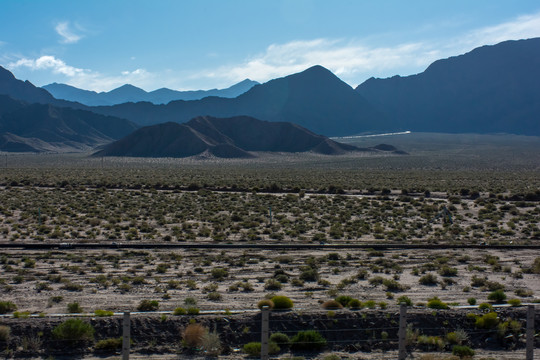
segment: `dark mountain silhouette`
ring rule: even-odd
[[[89,106],[112,105],[130,102],[139,102],[144,101],[156,104],[166,104],[171,101],[180,100],[198,100],[210,96],[230,98],[234,98],[247,91],[259,83],[248,79],[243,81],[225,89],[200,90],[190,91],[179,91],[163,88],[148,92],[132,85],[127,84],[108,92],[98,92],[80,89],[69,85],[53,83],[42,87],[52,94],[55,98],[78,102]]]
[[[54,102],[54,97],[44,89],[34,86],[30,81],[23,81],[16,79],[12,73],[0,66],[0,95],[8,95],[15,99],[19,99],[31,103],[49,103]]]
[[[213,155],[217,157],[230,158],[253,157],[252,151],[279,152],[312,152],[331,155],[360,150],[354,146],[338,143],[323,136],[317,135],[302,127],[291,123],[262,121],[248,116],[240,116],[228,118],[217,118],[207,116],[195,118],[184,124],[170,122],[142,128],[123,138],[106,146],[95,155],[102,156],[164,157],[186,157],[204,153]],[[361,149],[367,151],[376,151],[372,149]]]
[[[135,124],[127,120],[97,114],[87,111],[58,107],[48,104],[29,104],[5,95],[0,95],[0,150],[5,151],[69,151],[89,149],[125,136],[137,128]]]
[[[167,121],[183,123],[197,116],[206,115],[220,117],[227,117],[246,115],[268,121],[279,121],[292,122],[318,133],[330,136],[348,135],[373,130],[383,129],[387,130],[383,116],[360,95],[328,70],[320,66],[315,66],[302,72],[255,86],[245,93],[233,99],[210,97],[194,101],[173,101],[166,105],[156,105],[146,102],[121,104],[109,107],[95,107],[91,109],[100,113],[129,119],[141,125],[149,125]]]
[[[540,38],[526,40],[506,41],[493,46],[485,46],[477,48],[466,54],[434,62],[423,73],[405,77],[396,76],[385,79],[372,78],[355,88],[358,92],[392,120],[393,130],[406,130],[430,132],[471,133],[493,133],[498,132],[531,135],[540,135]]]

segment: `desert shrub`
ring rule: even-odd
[[[274,308],[274,304],[272,300],[268,299],[264,299],[260,301],[259,301],[257,305],[258,308],[262,310],[262,309],[264,306],[268,306],[269,309],[273,309]]]
[[[120,349],[122,346],[122,341],[123,341],[122,337],[118,337],[120,338],[110,338],[101,340],[96,343],[95,348],[97,350],[114,351]]]
[[[437,296],[434,297],[428,300],[427,306],[428,308],[439,309],[448,309],[448,305],[440,300]]]
[[[207,298],[212,301],[218,301],[222,300],[222,296],[219,292],[215,291],[208,293]]]
[[[412,306],[412,300],[408,297],[404,295],[399,297],[398,297],[396,301],[398,305],[402,303],[404,303],[408,306]]]
[[[299,279],[308,282],[314,282],[318,281],[319,277],[318,271],[317,270],[313,268],[311,268],[303,270],[299,276]]]
[[[207,332],[202,336],[201,343],[201,348],[207,355],[212,356],[216,356],[220,355],[222,350],[221,341],[219,335],[215,330],[211,332]]]
[[[308,351],[313,350],[319,350],[326,346],[326,339],[318,332],[314,330],[299,331],[291,340],[291,348],[294,350]]]
[[[442,350],[444,347],[444,342],[440,337],[436,336],[419,335],[417,339],[418,344],[428,349],[435,349]]]
[[[481,310],[486,310],[490,311],[494,308],[493,307],[491,304],[487,303],[483,303],[479,304],[478,308]]]
[[[402,291],[406,288],[403,288],[405,287],[395,280],[391,279],[384,279],[383,281],[383,285],[385,286],[387,291],[392,291],[397,292]]]
[[[470,357],[474,356],[475,354],[474,350],[467,346],[458,345],[454,345],[452,349],[452,354],[457,356],[461,358]]]
[[[251,342],[249,343],[244,345],[243,347],[243,351],[247,354],[252,357],[256,357],[260,356],[261,352],[261,343],[259,342]],[[274,354],[279,353],[280,349],[281,348],[277,344],[273,342],[269,342],[269,354]]]
[[[467,341],[468,337],[467,333],[463,330],[459,329],[456,331],[447,333],[446,338],[447,342],[450,344],[462,345],[463,343]]]
[[[264,285],[265,290],[281,290],[282,286],[281,282],[275,279],[268,279],[265,283],[265,287]]]
[[[87,323],[80,319],[69,319],[56,326],[52,331],[52,334],[55,339],[60,340],[66,341],[71,344],[81,341],[92,340],[94,336],[94,329],[91,324]]]
[[[436,275],[432,274],[426,274],[419,279],[419,283],[423,285],[429,286],[433,286],[438,284],[438,281]]]
[[[334,310],[343,308],[343,305],[339,302],[335,300],[327,300],[329,301],[325,301],[322,305],[322,308],[328,310]]]
[[[174,309],[173,314],[173,315],[178,316],[185,315],[187,312],[184,308],[180,307],[178,307]]]
[[[336,296],[335,301],[339,302],[342,306],[347,306],[350,301],[354,299],[350,296],[345,295],[341,295],[337,297]]]
[[[490,312],[488,313],[477,317],[475,322],[475,326],[478,328],[491,329],[497,326],[499,322],[499,319],[496,312]]]
[[[74,302],[72,303],[68,303],[67,306],[68,313],[81,313],[84,311],[78,302]]]
[[[507,297],[503,290],[499,289],[492,292],[488,295],[488,300],[490,300],[497,304],[500,304],[505,302]]]
[[[222,280],[226,277],[228,276],[228,272],[226,269],[219,267],[212,269],[211,274],[212,277],[217,280]]]
[[[94,314],[99,317],[113,316],[114,314],[114,312],[113,311],[109,311],[99,309],[94,311]]]
[[[458,271],[456,268],[454,268],[447,266],[443,266],[439,271],[439,273],[441,276],[450,277],[456,276]]]
[[[363,306],[369,309],[374,309],[376,306],[376,302],[373,300],[368,300],[363,303]]]
[[[0,301],[0,314],[5,314],[17,310],[17,306],[12,302],[8,301]]]
[[[477,299],[470,297],[472,298],[468,298],[467,301],[469,305],[475,305],[477,301],[475,300]]]
[[[357,299],[352,299],[348,302],[347,307],[353,310],[357,310],[362,308],[363,305],[361,301]]]
[[[270,341],[275,343],[279,345],[278,346],[282,347],[286,347],[290,345],[290,340],[289,336],[283,333],[279,332],[272,334],[269,339]]]
[[[203,337],[208,331],[204,326],[198,323],[192,323],[187,325],[182,334],[182,338],[185,345],[192,348],[198,347],[202,345]]]
[[[201,312],[200,311],[198,308],[194,307],[189,307],[187,310],[187,314],[190,315],[197,315]]]
[[[271,300],[274,304],[274,309],[280,310],[281,309],[291,309],[293,306],[293,301],[289,298],[287,296],[279,295],[278,296],[274,296]]]
[[[517,307],[515,306],[520,306],[521,304],[521,300],[519,299],[513,298],[515,299],[512,299],[508,300],[508,304],[510,304],[512,306]]]
[[[142,312],[151,311],[156,311],[159,307],[159,302],[156,300],[149,300],[145,299],[141,301],[137,307],[137,310]]]
[[[69,282],[66,282],[61,288],[61,289],[69,291],[79,292],[83,291],[83,287],[82,285]]]
[[[10,337],[11,329],[9,326],[4,325],[0,325],[0,342],[8,342]]]

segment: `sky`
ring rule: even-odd
[[[16,77],[40,86],[56,82],[96,91],[107,91],[128,83],[149,91],[164,87],[179,90],[192,90],[228,87],[247,78],[261,82],[302,71],[314,65],[323,65],[353,87],[372,77],[406,76],[421,72],[435,60],[465,53],[479,46],[496,44],[501,41],[540,37],[540,2],[536,0],[457,0],[449,1],[427,0],[267,0],[47,0],[0,0],[0,65],[13,72]]]

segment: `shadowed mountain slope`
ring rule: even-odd
[[[0,149],[4,151],[71,151],[88,149],[114,140],[125,136],[136,129],[136,125],[127,120],[100,115],[87,111],[58,107],[47,104],[28,104],[5,95],[0,95]]]
[[[186,157],[206,153],[225,158],[252,157],[251,151],[286,152],[305,152],[309,151],[331,155],[360,150],[354,146],[338,143],[323,136],[317,135],[297,125],[291,123],[262,121],[248,116],[240,116],[223,119],[205,116],[195,118],[184,124],[178,124],[172,122],[145,127],[138,130],[122,139],[106,146],[95,155],[102,156],[166,157]]]
[[[405,77],[396,76],[385,79],[372,78],[357,87],[356,91],[387,115],[391,121],[395,130],[460,133],[492,133],[501,132],[531,135],[540,135],[540,38],[526,40],[506,41],[496,45],[477,48],[466,54],[434,62],[423,73]]]

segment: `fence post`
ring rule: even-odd
[[[269,306],[263,306],[262,309],[261,335],[261,360],[268,360],[269,358]]]
[[[130,348],[130,312],[124,312],[123,317],[123,329],[122,356],[122,360],[129,360]]]
[[[406,321],[407,305],[404,303],[400,303],[400,309],[399,330],[398,335],[399,341],[399,345],[398,350],[399,348],[398,359],[401,360],[405,360],[406,358]]]
[[[534,356],[534,346],[535,314],[535,305],[527,305],[527,313],[526,336],[526,360],[533,360]]]

